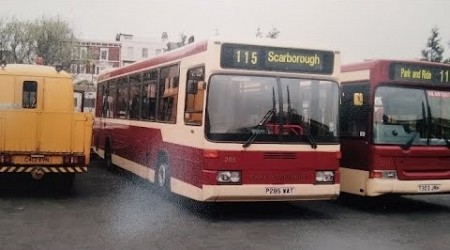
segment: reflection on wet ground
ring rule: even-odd
[[[392,195],[388,195],[377,197],[364,197],[342,194],[336,202],[337,205],[345,207],[363,212],[375,214],[393,214],[397,213],[401,214],[420,213],[450,212],[450,203],[444,204],[429,202],[431,198],[437,199],[439,195],[442,198],[446,198],[447,194],[436,195],[410,196]]]
[[[175,195],[162,193],[150,183],[123,171],[108,172],[95,160],[89,173],[77,176],[73,190],[67,193],[60,193],[48,185],[29,180],[0,177],[0,225],[9,230],[0,230],[0,241],[5,249],[167,249],[361,249],[444,249],[449,247],[448,229],[450,225],[450,195],[440,195],[381,197],[371,199],[345,195],[334,201],[202,203]]]

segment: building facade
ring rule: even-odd
[[[119,33],[116,37],[116,41],[106,41],[80,40],[72,53],[72,63],[70,67],[74,82],[74,89],[84,93],[84,112],[93,112],[95,104],[97,80],[98,75],[102,72],[109,69],[124,66],[149,57],[163,53],[166,43],[157,39],[135,39],[132,35]],[[74,99],[75,103],[78,100]]]
[[[112,68],[120,67],[121,55],[121,44],[117,42],[103,41],[80,40],[72,53],[72,63],[70,67],[70,70],[72,74],[74,83],[74,89],[84,93],[84,97],[83,101],[84,105],[84,112],[88,112],[93,113],[95,105],[95,101],[97,77],[102,71]],[[77,103],[77,98],[73,100]]]
[[[72,54],[72,63],[70,69],[74,79],[75,84],[82,82],[85,82],[96,86],[96,80],[99,73],[110,68],[120,67],[121,57],[121,45],[119,42],[99,41],[81,40],[75,48]]]
[[[119,42],[121,45],[121,62],[120,66],[124,66],[149,57],[161,54],[165,51],[164,50],[165,45],[160,39],[148,38],[136,38],[130,34],[120,33],[116,35],[116,42]]]

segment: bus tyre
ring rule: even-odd
[[[162,190],[166,191],[170,191],[170,176],[169,167],[166,161],[160,160],[158,163],[157,168],[156,175],[155,173],[156,183],[157,187]]]

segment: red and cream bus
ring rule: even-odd
[[[156,183],[158,187],[200,201],[243,201],[276,200],[332,199],[339,195],[339,167],[340,151],[337,130],[339,94],[338,76],[340,69],[339,52],[300,48],[292,44],[259,41],[251,43],[239,41],[214,39],[190,44],[173,51],[108,72],[100,76],[98,86],[93,149],[106,160],[107,167],[115,165]]]
[[[373,60],[342,67],[342,90],[340,120],[340,127],[342,158],[341,167],[341,191],[364,196],[376,196],[384,194],[450,193],[450,79],[450,65],[416,61]]]

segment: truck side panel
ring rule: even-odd
[[[60,113],[46,112],[40,114],[38,122],[40,126],[38,130],[40,141],[39,139],[38,146],[38,151],[45,152],[83,152],[82,148],[77,150],[73,150],[71,143],[73,135],[72,122],[72,113]]]
[[[73,116],[72,143],[72,147],[71,147],[74,152],[84,152],[87,165],[89,163],[92,134],[93,118],[91,114],[85,113],[75,113]]]

